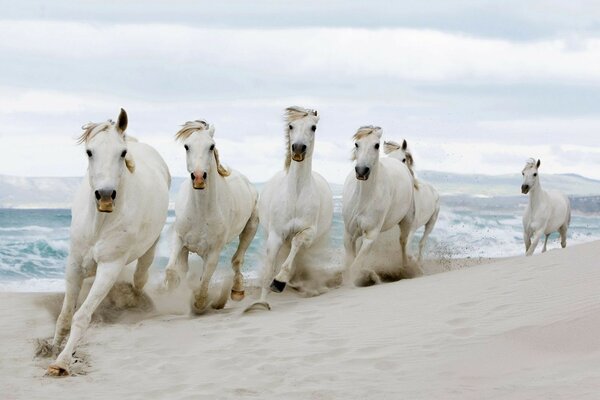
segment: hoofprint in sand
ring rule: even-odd
[[[600,391],[600,294],[599,241],[529,257],[519,257],[366,288],[343,287],[315,298],[299,298],[292,290],[272,297],[273,310],[242,314],[245,304],[252,301],[251,295],[241,304],[199,317],[189,315],[189,296],[154,298],[157,310],[149,314],[119,314],[115,321],[93,323],[76,353],[75,376],[59,379],[43,376],[51,359],[35,358],[36,339],[52,336],[59,295],[1,293],[0,297],[0,369],[0,391],[3,399],[71,398],[218,399],[224,398],[297,399],[522,399],[595,399]]]

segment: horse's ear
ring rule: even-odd
[[[128,117],[126,111],[122,108],[121,107],[120,113],[117,120],[116,127],[119,132],[119,133],[124,134],[125,130],[127,129],[128,121]]]
[[[537,161],[536,168],[539,168],[541,164],[541,162],[539,158]]]
[[[407,148],[407,142],[404,138],[402,145],[402,150],[406,150]]]
[[[210,124],[208,130],[209,135],[214,138],[215,128],[213,124]]]

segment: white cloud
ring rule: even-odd
[[[96,60],[98,65],[129,62],[138,65],[142,69],[155,63],[189,64],[218,73],[221,68],[295,78],[333,79],[350,83],[353,78],[375,77],[389,79],[431,81],[459,80],[472,81],[495,79],[508,82],[556,80],[600,83],[600,38],[590,37],[577,39],[577,46],[573,45],[574,38],[521,42],[471,37],[458,34],[429,30],[407,29],[310,28],[298,29],[238,29],[194,28],[186,26],[161,24],[103,24],[95,25],[74,22],[14,21],[0,21],[0,28],[5,39],[0,41],[0,52],[22,55],[30,54],[50,59],[57,58],[74,62]]]

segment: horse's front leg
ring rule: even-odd
[[[362,241],[361,246],[350,268],[350,273],[356,276],[361,272],[364,262],[372,247],[374,243],[378,237],[380,233],[380,229],[378,228],[366,232],[362,237]]]
[[[57,320],[52,347],[53,355],[56,355],[64,339],[70,330],[73,316],[81,288],[83,279],[82,262],[81,258],[70,254],[67,261],[65,284],[66,284],[65,296],[60,314]]]
[[[531,236],[530,232],[526,229],[525,228],[523,233],[525,248],[526,248],[526,252],[528,251],[530,246],[531,246]]]
[[[286,285],[294,275],[295,270],[294,265],[294,261],[298,252],[303,246],[310,247],[313,242],[316,235],[316,228],[313,226],[303,230],[295,235],[292,240],[290,252],[289,252],[288,256],[282,265],[281,269],[271,284],[270,289],[279,293],[283,291]]]
[[[202,314],[206,309],[208,305],[208,291],[210,282],[218,264],[220,252],[223,246],[224,245],[217,246],[204,257],[204,268],[200,285],[194,292],[193,311],[197,314]]]
[[[75,348],[89,324],[93,313],[112,288],[125,264],[126,260],[122,260],[105,263],[99,263],[97,269],[96,276],[89,293],[79,310],[74,315],[71,329],[71,333],[63,350],[53,364],[48,367],[47,374],[55,376],[61,376],[68,375],[68,370]]]
[[[164,286],[169,290],[174,290],[179,286],[181,279],[181,275],[187,274],[188,268],[188,260],[189,252],[177,232],[173,232],[173,245],[170,257],[165,271]]]
[[[532,256],[534,252],[537,245],[542,236],[545,229],[543,228],[534,232],[532,241],[526,253],[526,256]]]
[[[275,274],[276,266],[277,256],[282,246],[283,242],[282,238],[275,231],[270,231],[267,237],[266,243],[267,245],[265,265],[264,269],[263,269],[262,284],[260,299],[246,308],[244,312],[246,312],[254,309],[258,306],[268,309],[271,309],[267,301],[267,297],[270,291],[269,286]]]

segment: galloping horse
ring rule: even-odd
[[[429,236],[434,227],[438,217],[440,208],[440,197],[435,188],[431,185],[422,181],[417,181],[415,177],[415,189],[414,193],[415,209],[415,217],[411,229],[411,235],[422,226],[425,227],[422,237],[419,242],[418,263],[422,262],[423,251]],[[414,177],[414,159],[412,154],[408,149],[406,139],[401,145],[392,141],[384,141],[384,152],[390,157],[398,159],[408,167]]]
[[[538,171],[541,164],[540,160],[536,160],[532,158],[528,160],[522,172],[523,178],[523,182],[521,188],[523,194],[529,194],[529,203],[523,216],[524,238],[527,256],[531,256],[534,252],[537,245],[542,235],[546,235],[542,252],[546,251],[548,239],[551,233],[558,231],[561,237],[561,244],[562,248],[566,248],[567,232],[571,217],[571,209],[568,197],[560,192],[552,190],[547,191],[543,190],[540,183]]]
[[[125,133],[128,122],[127,113],[122,109],[116,122],[92,123],[86,125],[78,143],[84,144],[88,160],[87,174],[76,194],[72,208],[71,241],[66,270],[66,292],[61,312],[58,318],[53,343],[53,353],[58,351],[66,335],[70,332],[66,345],[56,360],[48,369],[48,374],[58,376],[67,374],[76,345],[89,325],[93,313],[112,288],[120,273],[127,264],[137,260],[133,283],[136,290],[141,290],[147,282],[149,268],[153,260],[156,244],[167,216],[170,176],[167,166],[161,157],[152,147],[127,137]],[[78,311],[74,313],[77,301],[86,272],[95,270],[96,277],[88,295]]]
[[[375,282],[380,281],[374,271],[361,271],[366,258],[379,235],[397,225],[400,227],[400,245],[404,268],[408,265],[406,246],[414,217],[414,180],[407,166],[396,159],[379,157],[380,141],[382,134],[382,128],[373,126],[362,126],[354,136],[355,146],[352,157],[356,163],[354,171],[349,174],[345,182],[343,192],[343,215],[345,228],[344,243],[346,254],[346,267],[349,273],[366,272]]]
[[[285,168],[266,183],[259,200],[259,210],[260,222],[267,234],[266,243],[267,251],[263,279],[263,285],[260,301],[250,306],[251,309],[257,303],[269,308],[266,298],[270,289],[275,292],[282,292],[286,285],[295,278],[297,266],[294,264],[297,258],[310,254],[311,250],[318,248],[328,241],[333,215],[333,200],[332,193],[325,179],[320,175],[312,170],[312,161],[317,125],[319,119],[317,111],[296,107],[288,107],[286,111],[286,149]],[[277,274],[277,258],[286,252],[287,256]]]
[[[220,254],[226,244],[239,237],[238,248],[231,261],[235,275],[230,297],[236,301],[242,300],[244,296],[244,282],[241,269],[246,251],[255,235],[258,225],[257,199],[259,195],[247,178],[236,171],[226,169],[221,165],[214,138],[214,127],[203,121],[187,122],[176,135],[176,139],[182,142],[186,152],[187,168],[191,179],[182,184],[176,204],[176,217],[174,228],[172,252],[166,269],[165,284],[170,290],[177,287],[180,281],[180,275],[188,272],[188,252],[195,252],[204,260],[204,269],[200,286],[194,293],[193,307],[195,312],[202,313],[208,305],[208,292],[210,281],[218,263]],[[223,304],[214,307],[220,308]]]

